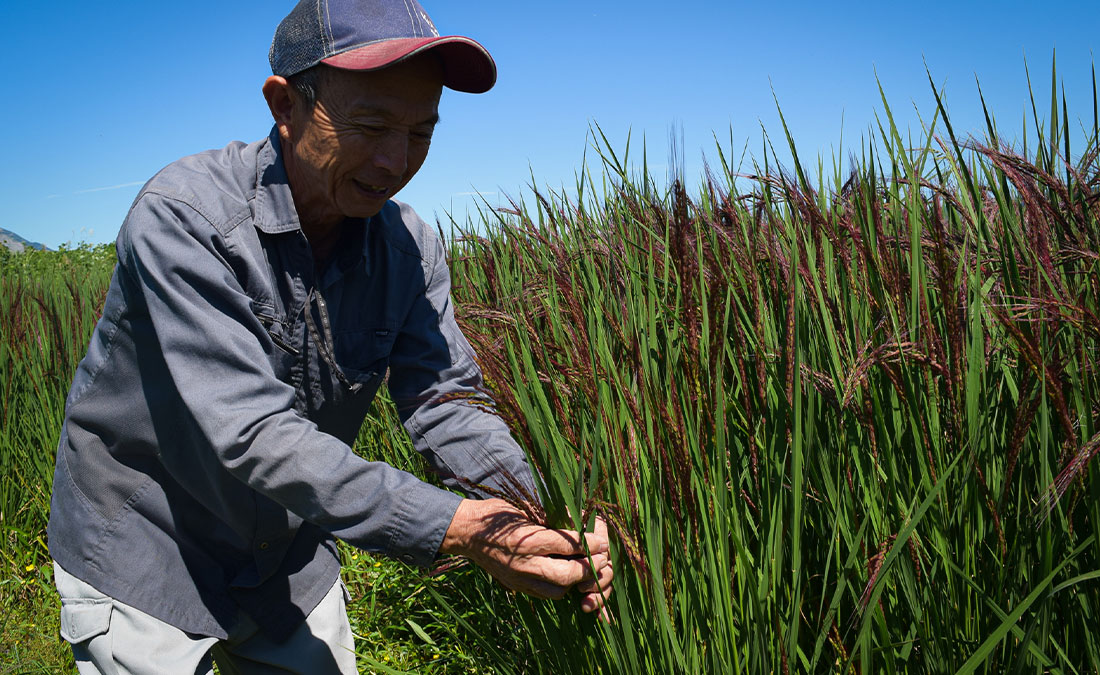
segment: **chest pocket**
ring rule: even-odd
[[[381,379],[386,372],[397,332],[397,325],[379,325],[360,329],[339,331],[334,334],[334,350],[336,359],[344,373],[350,380],[364,384]]]
[[[372,401],[386,373],[397,332],[396,327],[381,326],[340,330],[333,334],[333,355],[341,374],[334,379],[324,378],[314,390],[310,416],[322,430],[352,445],[371,406]]]
[[[295,327],[268,304],[252,302],[252,311],[263,326],[272,345],[265,345],[269,360],[279,380],[297,386],[301,380],[301,339],[296,334]]]

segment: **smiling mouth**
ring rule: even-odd
[[[390,190],[390,188],[383,186],[372,185],[356,180],[355,183],[360,190],[374,197],[383,198],[388,197]]]

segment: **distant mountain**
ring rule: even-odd
[[[30,241],[13,232],[0,227],[0,244],[9,250],[15,252],[21,252],[28,248],[47,250],[47,247],[40,243]]]

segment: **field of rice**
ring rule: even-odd
[[[1080,132],[1057,90],[1018,143],[1001,142],[992,113],[980,137],[955,132],[940,105],[918,139],[896,129],[888,112],[849,167],[800,163],[778,170],[767,147],[759,163],[737,167],[723,150],[698,185],[655,183],[640,159],[595,133],[603,172],[584,171],[570,195],[547,192],[454,227],[448,236],[457,314],[481,361],[493,406],[511,425],[543,479],[541,520],[581,529],[598,513],[615,531],[616,583],[609,625],[579,611],[574,598],[546,603],[511,596],[473,569],[426,579],[398,565],[346,551],[365,672],[624,673],[1100,673],[1100,479],[1094,458],[1100,446],[1100,158],[1094,77],[1092,105]],[[0,406],[0,586],[6,658],[27,668],[37,656],[7,643],[12,631],[51,611],[44,536],[52,462],[67,387],[98,312],[110,271],[110,247],[0,259]],[[360,436],[359,451],[423,473],[384,398]],[[386,596],[381,580],[388,573],[400,588]]]

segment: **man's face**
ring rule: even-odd
[[[320,82],[318,99],[311,109],[299,102],[295,104],[287,137],[283,136],[287,169],[299,216],[304,226],[334,225],[347,217],[362,218],[373,216],[414,176],[425,160],[438,116],[438,105],[442,88],[442,72],[437,60],[431,57],[418,57],[404,63],[371,72],[357,72],[332,69]]]

